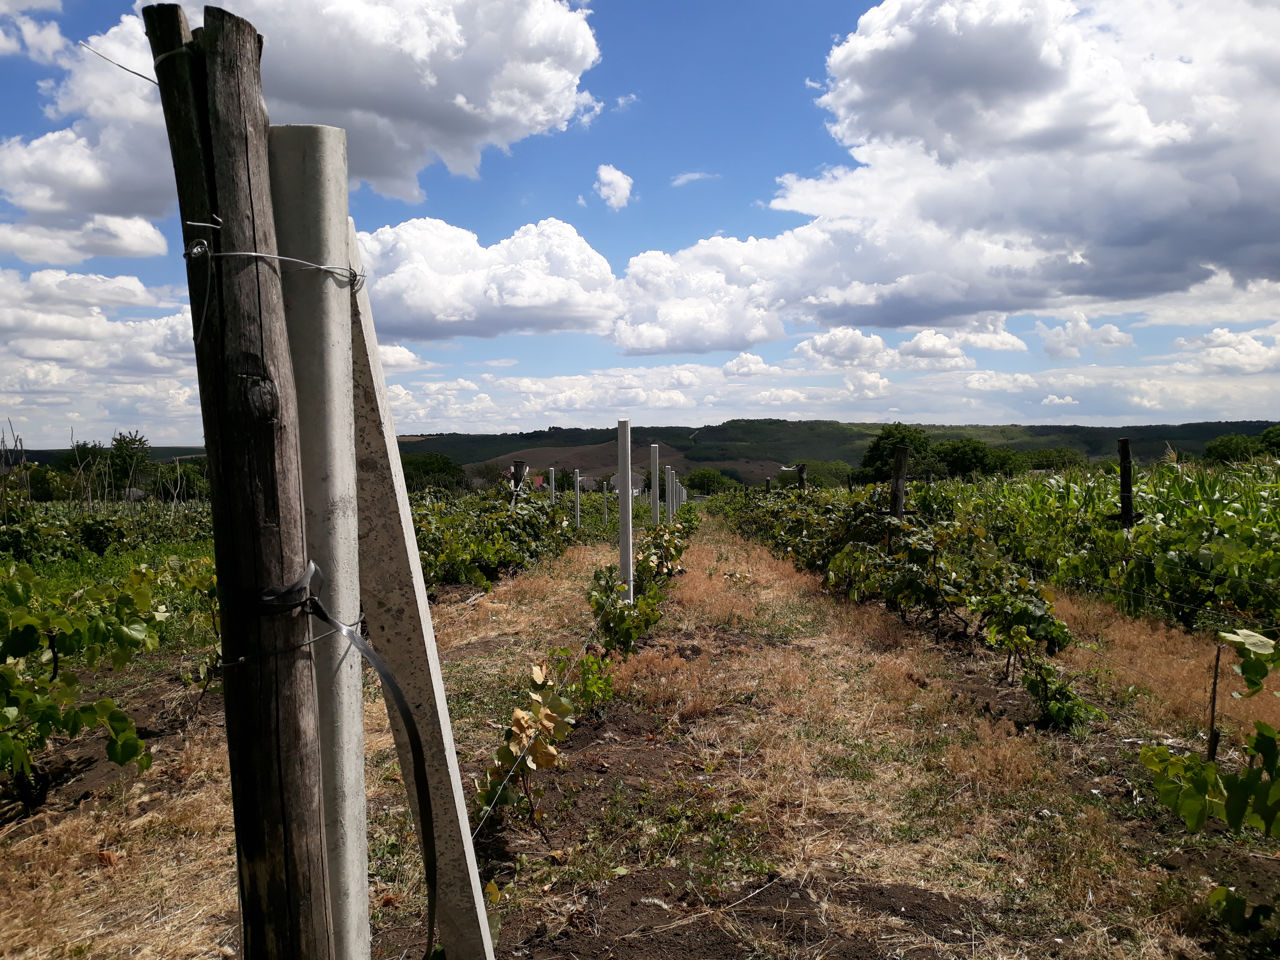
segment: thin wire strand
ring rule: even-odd
[[[131,74],[158,86],[158,82],[154,77],[149,77],[118,62],[96,50],[82,40],[77,44],[89,51],[105,61]]]
[[[245,665],[249,663],[292,652],[304,648],[342,632],[336,628],[312,637],[308,640],[276,650],[240,657],[234,660],[224,660],[221,664],[222,668]],[[349,629],[353,629],[358,625],[359,621],[355,624],[343,625]]]

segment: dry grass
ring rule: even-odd
[[[954,656],[880,609],[837,603],[821,593],[819,581],[707,524],[707,537],[686,555],[687,576],[674,591],[672,613],[657,637],[668,649],[641,654],[619,672],[623,694],[642,703],[681,703],[707,689],[738,692],[720,709],[695,712],[686,735],[705,769],[715,770],[761,832],[761,849],[782,877],[806,878],[820,898],[835,900],[847,881],[921,885],[941,896],[977,900],[989,914],[1037,914],[1053,928],[1079,930],[1079,943],[1043,944],[977,927],[965,930],[967,956],[1157,957],[1179,948],[1187,958],[1203,955],[1167,918],[1151,917],[1143,905],[1156,899],[1164,874],[1149,868],[1127,838],[1127,824],[1070,783],[1074,761],[1070,742],[1015,728],[1008,720],[974,719],[972,702],[952,695],[944,679],[955,670]],[[871,935],[886,944],[885,918],[831,905],[826,921],[849,935]],[[898,949],[955,950],[914,927],[892,935]],[[804,607],[789,631],[777,631],[772,588],[783,583],[792,614]],[[668,651],[687,633],[696,631],[703,655],[688,664]],[[1129,917],[1121,943],[1105,932],[1118,916]]]
[[[193,733],[175,756],[160,758],[153,769],[104,798],[24,830],[24,837],[0,844],[0,889],[5,890],[5,909],[0,914],[0,939],[4,956],[20,960],[79,957],[108,958],[213,958],[233,955],[226,943],[236,935],[237,908],[231,802],[221,730],[207,726]]]
[[[1128,618],[1100,599],[1086,596],[1063,597],[1056,601],[1057,612],[1079,639],[1089,645],[1070,648],[1061,658],[1075,670],[1093,672],[1113,691],[1131,696],[1140,714],[1156,727],[1184,732],[1206,727],[1216,646],[1212,634],[1193,634],[1152,620]],[[1239,730],[1250,730],[1257,719],[1274,726],[1280,725],[1280,699],[1264,693],[1244,700],[1231,695],[1246,688],[1231,666],[1238,661],[1231,650],[1223,652],[1218,694],[1218,713],[1227,727],[1233,725]]]

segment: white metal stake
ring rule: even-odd
[[[661,507],[659,493],[660,489],[659,478],[659,447],[656,443],[650,446],[650,480],[651,488],[650,493],[652,509],[652,525],[657,526],[661,521],[660,511]]]
[[[285,313],[297,393],[306,543],[309,556],[322,570],[325,583],[319,594],[328,613],[345,624],[360,620],[359,552],[352,391],[352,350],[349,279],[321,269],[285,269],[281,271]],[[325,835],[336,955],[361,960],[370,956],[369,900],[361,656],[338,636],[314,644]],[[347,265],[348,183],[345,130],[333,126],[287,125],[269,129],[269,168],[279,250],[285,255],[314,264]]]
[[[554,467],[550,467],[549,470],[550,494],[550,505],[554,507],[556,500],[556,472]]]
[[[575,528],[581,528],[580,503],[580,469],[574,469],[574,506]]]
[[[422,823],[411,771],[413,759],[405,727],[397,711],[388,708],[392,730],[419,837],[435,837],[439,940],[447,956],[493,960],[493,949],[471,835],[416,537],[367,294],[362,287],[354,298],[352,313],[360,532],[362,594],[370,642],[391,669],[409,705],[422,741],[433,823]],[[361,263],[354,226],[350,224],[348,262],[359,272]]]
[[[619,419],[618,424],[618,477],[619,549],[620,567],[627,590],[627,602],[634,602],[634,578],[632,528],[632,504],[633,494],[631,474],[630,419]]]

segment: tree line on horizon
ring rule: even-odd
[[[42,502],[64,500],[206,499],[210,491],[206,457],[197,454],[158,460],[147,437],[137,430],[115,434],[109,444],[80,441],[48,462],[27,462],[19,439],[0,444],[0,474],[10,486],[17,477],[30,500]],[[967,437],[934,441],[924,427],[900,423],[885,424],[869,443],[857,467],[842,459],[806,459],[807,483],[820,488],[883,482],[891,479],[895,448],[903,444],[909,449],[908,474],[915,480],[1016,474],[1034,470],[1058,470],[1085,466],[1091,461],[1081,450],[1066,445],[1024,450]],[[510,482],[500,466],[488,462],[467,468],[442,452],[401,452],[401,461],[409,491],[461,491],[481,486]],[[1241,462],[1260,457],[1280,457],[1280,423],[1253,435],[1231,432],[1209,439],[1200,457],[1169,447],[1178,460],[1215,464]],[[681,480],[692,493],[708,495],[748,483],[734,467],[696,467]],[[793,485],[799,480],[796,470],[785,467],[776,478],[779,485]],[[572,474],[560,470],[556,487],[564,492],[572,489]],[[530,478],[541,477],[545,486],[548,471],[531,471]],[[645,490],[651,481],[646,472]]]

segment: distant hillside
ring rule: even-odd
[[[662,447],[662,461],[685,471],[701,466],[732,471],[751,483],[776,473],[778,465],[805,460],[843,460],[857,467],[871,439],[879,432],[883,424],[767,419],[741,419],[708,426],[632,427],[632,444],[639,451],[656,442]],[[1069,425],[921,425],[935,441],[968,437],[1022,451],[1066,446],[1094,459],[1115,456],[1117,438],[1129,437],[1134,457],[1148,461],[1163,456],[1168,446],[1182,453],[1200,455],[1207,441],[1227,433],[1257,435],[1277,421],[1255,420],[1113,427]],[[540,431],[500,434],[446,434],[401,436],[401,454],[440,453],[463,465],[524,458],[533,469],[581,469],[586,476],[616,468],[615,428],[550,428]],[[202,447],[156,447],[152,458],[160,460],[201,455]],[[55,463],[69,451],[64,450],[25,450],[27,462]]]
[[[679,466],[737,467],[747,480],[772,474],[777,468],[765,469],[766,464],[787,464],[802,460],[842,460],[856,466],[883,424],[828,421],[741,420],[703,427],[632,427],[632,442],[638,450],[657,442],[664,448],[663,461]],[[1114,427],[1067,425],[922,425],[934,441],[971,437],[989,444],[1023,450],[1068,447],[1095,459],[1115,456],[1119,437],[1129,437],[1134,456],[1142,461],[1160,458],[1169,446],[1182,453],[1200,455],[1207,441],[1227,433],[1257,435],[1276,421],[1260,420]],[[541,431],[492,435],[450,434],[401,438],[401,453],[440,452],[463,464],[524,458],[534,470],[552,466],[585,469],[588,457],[593,469],[605,469],[604,451],[584,449],[613,444],[616,429],[553,428]]]

